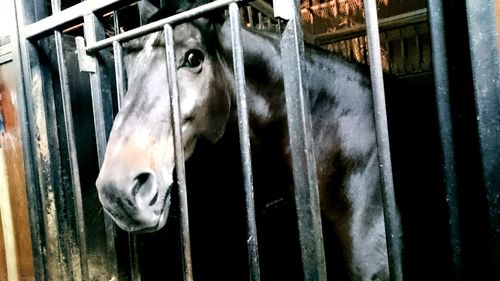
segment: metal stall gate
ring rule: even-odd
[[[13,39],[18,74],[20,123],[22,131],[34,258],[37,280],[141,280],[140,257],[137,251],[140,238],[116,229],[110,218],[102,214],[95,192],[91,192],[98,167],[102,164],[114,114],[118,109],[125,91],[121,43],[160,30],[164,31],[175,143],[176,174],[179,188],[180,254],[183,280],[193,280],[186,183],[180,132],[179,108],[172,26],[179,22],[195,19],[215,9],[229,8],[237,95],[237,102],[246,209],[248,268],[250,280],[260,280],[259,254],[257,242],[249,130],[245,92],[245,78],[240,33],[240,7],[248,1],[232,0],[217,0],[184,12],[122,32],[118,20],[119,12],[137,1],[129,0],[91,0],[62,6],[60,0],[44,1],[14,0],[17,32]],[[488,1],[479,7],[469,0],[464,5],[445,1],[428,1],[441,154],[439,161],[444,180],[442,201],[447,205],[440,215],[448,219],[445,236],[449,234],[449,253],[444,254],[442,279],[470,280],[476,274],[487,276],[500,276],[494,265],[500,262],[499,222],[500,152],[500,94],[498,49],[495,28],[494,1]],[[303,77],[304,47],[298,12],[299,1],[274,1],[274,14],[286,23],[281,40],[281,59],[287,70],[284,74],[287,110],[295,185],[295,202],[304,280],[327,280],[314,155],[306,85]],[[392,171],[389,135],[379,41],[376,0],[364,0],[372,90],[374,102],[378,149],[391,280],[410,280],[419,280],[418,260],[403,261],[401,226],[410,225],[412,221],[398,223],[396,203],[404,204],[408,198],[397,201],[395,197]],[[76,103],[92,109],[93,119],[83,119],[72,107]],[[77,37],[76,45],[64,38],[76,26],[83,26],[83,37]],[[69,83],[68,76],[77,75],[76,64],[90,79]],[[91,92],[91,101],[70,95],[83,89]],[[114,34],[107,34],[103,23],[113,20]],[[95,133],[95,137],[78,133],[82,126]],[[255,7],[270,7],[265,1],[249,2]],[[461,139],[472,132],[472,146]],[[426,242],[405,240],[408,247]],[[472,212],[478,221],[467,215],[471,207],[479,207]],[[471,231],[466,227],[479,227],[481,234]],[[480,248],[471,246],[476,239],[480,241]],[[458,100],[451,101],[451,93],[456,93]],[[476,254],[481,257],[480,262],[473,261]],[[462,32],[454,32],[455,23]],[[110,47],[114,50],[112,55],[105,49]],[[475,95],[461,95],[462,91]],[[468,42],[464,48],[461,40]]]

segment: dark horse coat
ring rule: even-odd
[[[316,49],[306,49],[306,78],[308,86],[312,118],[320,198],[327,257],[328,273],[332,280],[388,280],[388,265],[370,85],[366,70]],[[204,240],[203,236],[215,238],[205,232],[216,232],[230,240],[235,238],[220,229],[235,224],[229,220],[217,223],[219,217],[225,217],[224,212],[235,212],[230,207],[241,210],[241,194],[233,190],[239,189],[239,160],[236,112],[229,23],[220,23],[216,20],[199,19],[191,23],[184,23],[175,27],[175,48],[178,72],[183,143],[186,157],[188,192],[199,190],[202,198],[190,196],[192,215],[211,214],[199,228],[193,220],[193,257],[197,258],[196,245],[212,243],[217,240]],[[170,205],[171,186],[174,181],[174,156],[163,35],[157,33],[128,43],[125,61],[128,83],[128,89],[123,106],[116,118],[110,137],[103,166],[96,184],[103,207],[120,227],[128,231],[152,232],[165,226]],[[297,253],[297,246],[287,246],[281,243],[289,237],[296,238],[291,191],[292,183],[283,79],[278,36],[252,30],[242,30],[251,136],[258,218],[262,217],[263,222],[257,225],[262,229],[261,239],[263,276],[269,276],[273,280],[301,280],[300,269],[293,269],[297,263],[291,256]],[[205,268],[209,280],[241,280],[239,270],[217,271],[202,265],[200,260],[199,268]],[[192,3],[174,1],[169,8],[168,14],[189,8]],[[280,205],[285,206],[284,216],[267,215]],[[224,243],[211,250],[224,252]]]

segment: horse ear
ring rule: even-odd
[[[142,0],[138,2],[138,6],[140,19],[141,25],[148,23],[150,18],[156,14],[159,10],[159,9],[148,0]]]

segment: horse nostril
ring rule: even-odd
[[[155,204],[158,198],[158,192],[156,192],[154,196],[151,201],[150,200],[149,206],[151,206]]]
[[[132,189],[132,196],[134,196],[135,197],[139,192],[144,184],[147,183],[148,180],[151,174],[147,173],[142,173],[140,174],[134,178],[134,185]]]
[[[154,179],[154,175],[150,173],[141,173],[134,178],[134,185],[132,189],[132,196],[139,202],[144,202],[149,200],[149,206],[153,205],[157,200],[158,196],[158,192],[155,186]]]

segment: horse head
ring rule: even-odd
[[[100,200],[105,210],[121,228],[127,231],[138,231],[145,232],[156,231],[165,225],[170,205],[170,193],[174,180],[174,164],[173,131],[171,126],[169,88],[167,77],[164,35],[161,31],[141,38],[133,40],[124,45],[124,61],[127,77],[128,88],[121,108],[114,122],[107,146],[105,157],[96,184]],[[176,62],[179,89],[182,141],[186,160],[192,154],[198,139],[203,138],[213,142],[217,141],[222,135],[230,115],[232,101],[226,77],[227,67],[221,64],[218,56],[215,32],[218,28],[212,23],[205,19],[187,23],[182,23],[174,28]],[[169,6],[171,12],[179,12],[179,9],[188,9],[195,5],[194,1],[172,1],[181,4]]]

